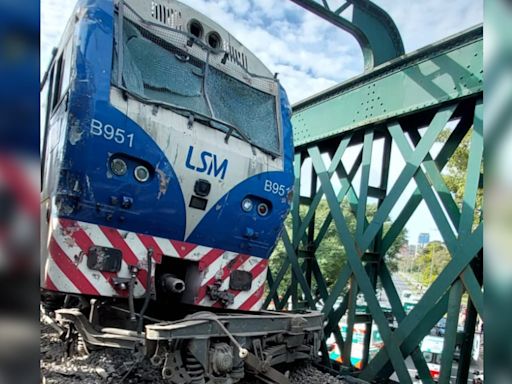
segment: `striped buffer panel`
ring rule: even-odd
[[[43,279],[43,287],[49,290],[74,294],[109,297],[128,297],[128,289],[120,289],[116,281],[130,279],[134,266],[136,277],[133,292],[135,299],[145,296],[148,282],[148,273],[151,273],[151,290],[154,294],[156,265],[161,264],[165,257],[177,258],[197,263],[199,274],[199,281],[195,290],[194,304],[207,307],[222,307],[221,303],[212,300],[208,294],[209,286],[217,285],[218,289],[230,293],[234,302],[224,308],[258,311],[263,303],[268,260],[243,254],[126,231],[104,226],[60,218],[51,218],[50,223],[48,245],[48,254]],[[121,251],[122,255],[120,269],[116,272],[99,271],[88,267],[87,259],[90,255],[90,250],[95,247],[104,247]],[[247,290],[234,290],[230,288],[229,280],[233,271],[244,271],[252,274],[252,282]],[[148,249],[153,249],[151,271],[148,271]]]

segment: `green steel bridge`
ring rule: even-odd
[[[283,309],[290,300],[295,309],[314,308],[318,294],[324,303],[322,310],[326,317],[325,337],[322,349],[323,364],[328,368],[347,373],[365,381],[385,381],[395,373],[400,383],[413,383],[405,361],[410,356],[423,383],[433,383],[427,363],[418,345],[442,317],[446,316],[446,331],[441,358],[440,383],[450,383],[456,345],[461,346],[456,383],[467,383],[477,317],[485,318],[483,310],[483,223],[478,221],[478,196],[482,189],[483,127],[483,31],[480,25],[411,53],[405,53],[400,34],[390,15],[369,0],[350,0],[335,8],[326,0],[291,0],[295,3],[354,36],[361,48],[364,60],[364,72],[358,76],[300,102],[293,107],[295,154],[295,193],[293,199],[291,231],[283,231],[282,241],[287,255],[277,272],[269,273],[267,307],[272,300],[277,309]],[[386,253],[422,201],[426,204],[450,255],[449,262],[410,312],[406,313],[385,258]],[[334,283],[328,286],[315,255],[332,223],[349,259]],[[443,170],[463,139],[470,134],[470,147],[462,203],[457,203],[443,176]],[[370,359],[370,336],[365,337],[361,369],[351,366],[352,333],[355,323],[366,323],[368,336],[373,323],[378,327],[384,346]],[[343,365],[330,361],[325,340],[333,335],[343,357]],[[389,176],[392,150],[406,162],[393,184]],[[347,201],[356,220],[356,230],[350,230],[341,207],[342,201]],[[375,291],[379,283],[389,300],[391,311],[382,309]],[[463,332],[458,329],[459,313],[465,292],[468,298]],[[368,308],[364,315],[355,310],[358,294],[363,294]],[[357,150],[355,162],[348,167],[342,159],[349,148]],[[311,160],[312,176],[301,179],[301,168],[307,159]],[[316,214],[321,201],[327,201],[330,213],[323,219]],[[292,277],[283,297],[277,292],[289,270]],[[397,207],[401,207],[390,228],[384,231],[384,222]],[[377,201],[377,210],[369,222],[367,213],[370,201]],[[347,323],[345,339],[340,333],[339,323],[343,316]],[[416,187],[410,196],[404,192],[411,181]],[[448,137],[440,143],[438,135],[448,132]],[[370,173],[379,175],[377,183],[370,177]],[[311,191],[302,197],[300,190]],[[331,164],[326,166],[324,160],[327,156]],[[435,142],[440,149],[432,152]],[[341,296],[341,305],[334,305]],[[345,16],[349,8],[352,17]],[[356,173],[360,179],[354,184]]]

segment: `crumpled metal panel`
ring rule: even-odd
[[[192,57],[165,48],[147,38],[129,21],[125,20],[123,24],[123,85],[130,91],[143,98],[154,100],[186,108],[196,113],[217,118],[239,128],[258,146],[276,153],[281,152],[277,121],[276,100],[275,96],[255,89],[210,66],[206,70],[206,64]],[[118,59],[116,55],[114,66],[115,70],[113,78],[117,78]],[[206,96],[208,96],[212,109],[210,110]]]

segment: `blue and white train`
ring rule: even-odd
[[[271,73],[256,57],[222,27],[189,7],[174,1],[132,1],[113,3],[109,1],[81,1],[68,26],[48,72],[44,158],[43,209],[48,227],[48,243],[43,280],[45,288],[61,292],[123,297],[130,293],[124,281],[131,278],[130,267],[136,266],[139,280],[148,273],[155,278],[170,273],[185,283],[184,301],[206,306],[254,310],[260,308],[267,263],[288,213],[293,182],[292,155],[293,149],[289,105],[285,92]],[[230,288],[230,275],[235,269],[224,270],[228,264],[239,264],[237,278],[252,289],[239,291]],[[145,281],[139,281],[133,292],[135,298],[145,295]],[[190,284],[187,268],[174,265],[185,259],[191,269],[197,269]],[[147,271],[147,249],[153,247],[153,271]],[[180,260],[167,261],[169,256]]]
[[[259,311],[262,306],[269,258],[280,235],[290,205],[293,187],[291,110],[284,89],[262,62],[221,26],[186,5],[173,0],[79,0],[42,84],[43,157],[42,222],[42,284],[46,305],[60,309],[60,319],[70,320],[89,344],[112,346],[113,335],[102,338],[98,329],[106,325],[127,331],[115,333],[118,346],[130,345],[146,324],[159,320],[178,320],[196,313],[198,306],[216,311]],[[222,376],[234,382],[240,378],[240,363],[255,350],[241,344],[251,333],[239,338],[234,333],[240,321],[259,321],[254,325],[260,346],[273,346],[279,363],[317,354],[321,316],[300,321],[317,323],[301,333],[297,317],[267,314],[263,317],[230,317],[231,331],[221,329],[228,341],[215,346],[212,361],[224,360],[238,350],[227,366],[213,367],[196,348],[188,348],[198,366],[183,366],[192,378]],[[161,328],[146,329],[146,339],[169,341],[174,337]],[[150,354],[158,366],[158,356],[167,356],[163,373],[170,380],[176,372],[169,365],[170,357],[157,349]],[[277,353],[276,344],[286,343],[286,332],[293,330],[293,341]],[[272,343],[261,337],[267,332]],[[200,330],[189,328],[195,336]]]

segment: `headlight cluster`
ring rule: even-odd
[[[111,162],[111,169],[114,174],[118,176],[124,176],[127,172],[127,165],[125,161],[119,158],[113,158]]]
[[[202,24],[198,20],[192,19],[188,25],[188,32],[193,36],[198,39],[203,39],[204,33],[204,29]],[[222,39],[219,33],[215,31],[210,31],[203,40],[212,48],[215,49],[220,49],[222,46]],[[191,46],[193,43],[191,41]]]
[[[246,212],[251,212],[256,204],[256,210],[258,214],[259,215],[263,217],[267,216],[269,214],[270,210],[269,204],[265,202],[258,201],[259,199],[248,197],[247,197],[242,200],[241,206],[243,211]]]
[[[136,180],[142,183],[147,181],[149,179],[150,175],[149,171],[145,166],[141,165],[140,165],[136,167],[134,171],[134,176]]]
[[[269,211],[268,205],[264,203],[260,203],[259,205],[258,203],[257,211],[259,215],[263,217],[268,215]]]
[[[123,159],[118,157],[114,157],[110,162],[110,166],[112,173],[118,176],[122,176],[126,175],[128,171],[128,167],[127,162]],[[133,173],[134,177],[138,182],[143,183],[148,181],[151,175],[149,170],[146,166],[142,165],[137,165],[134,169]]]
[[[242,202],[242,207],[243,211],[248,212],[250,212],[253,208],[253,203],[251,199],[247,198],[245,198]]]

